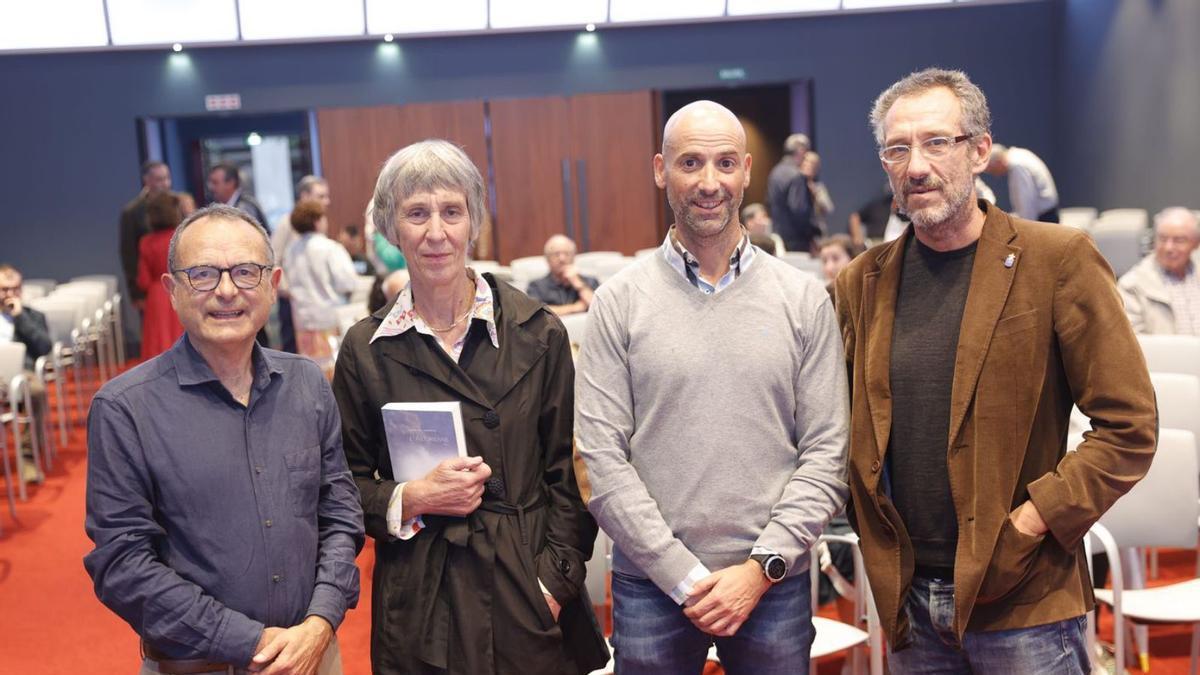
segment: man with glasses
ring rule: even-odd
[[[1017,218],[976,197],[974,179],[987,165],[991,146],[990,117],[984,93],[961,72],[930,69],[903,78],[879,95],[869,116],[898,208],[913,222],[898,239],[861,254],[836,280],[836,304],[851,380],[850,521],[860,535],[869,581],[889,643],[891,672],[1086,673],[1085,614],[1094,604],[1081,540],[1091,525],[1145,474],[1155,450],[1157,415],[1143,356],[1127,320],[1110,269],[1085,233]],[[1064,449],[1072,403],[1090,417],[1092,431],[1074,453]]]
[[[45,316],[36,310],[25,305],[22,298],[22,274],[9,264],[0,264],[0,343],[11,342],[23,343],[26,347],[24,369],[29,382],[34,419],[39,421],[33,427],[32,434],[36,434],[41,448],[46,448],[44,429],[41,421],[46,419],[48,409],[45,383],[33,373],[37,359],[50,353],[53,346]],[[21,467],[23,481],[41,483],[45,476],[35,461],[32,450],[32,439],[27,434],[22,440],[26,445],[20,449],[24,458]],[[0,384],[1,389],[9,384],[5,382]]]
[[[249,668],[288,673],[341,673],[334,633],[347,609],[356,605],[360,583],[354,560],[364,538],[360,500],[343,457],[338,409],[326,380],[310,360],[257,346],[255,336],[266,320],[280,279],[265,229],[241,210],[218,204],[192,214],[175,231],[168,254],[169,272],[162,279],[186,333],[171,349],[107,383],[94,398],[88,420],[88,474],[86,529],[96,548],[84,558],[99,599],[134,628],[142,638],[142,673],[226,673]]]
[[[1136,332],[1148,334],[1180,334],[1200,336],[1200,279],[1192,256],[1200,245],[1200,221],[1195,212],[1183,207],[1168,207],[1154,217],[1155,243],[1153,252],[1120,278],[1119,285],[1125,304],[1125,310]]]

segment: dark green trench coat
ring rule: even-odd
[[[376,540],[376,563],[373,576],[371,661],[374,674],[440,672],[475,675],[586,673],[605,664],[608,653],[584,586],[585,563],[592,550],[597,525],[583,506],[572,468],[573,367],[567,335],[560,321],[541,304],[485,274],[494,292],[499,350],[492,346],[482,320],[471,326],[460,367],[428,337],[412,330],[369,343],[391,306],[352,327],[339,353],[333,388],[342,414],[345,454],[361,494],[367,534]],[[395,540],[387,533],[386,510],[395,486],[380,411],[384,404],[397,401],[456,401],[461,402],[468,454],[482,456],[494,473],[483,507],[466,518],[425,516],[426,528],[408,541]],[[564,608],[555,623],[537,583],[539,579]]]

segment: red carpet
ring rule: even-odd
[[[56,675],[68,673],[131,675],[139,668],[138,641],[132,630],[97,601],[81,560],[92,547],[83,530],[86,477],[86,435],[81,424],[71,424],[69,443],[60,449],[58,459],[41,486],[30,485],[29,501],[19,504],[15,522],[4,503],[0,502],[0,646],[0,673],[19,675]],[[362,597],[358,608],[349,613],[339,632],[346,675],[369,674],[369,587],[374,560],[370,540],[358,560],[362,575]],[[1185,626],[1151,626],[1152,673],[1167,675],[1188,672],[1190,628]],[[1151,585],[1188,577],[1194,572],[1195,551],[1163,550],[1160,557],[1161,578]],[[819,665],[821,674],[839,673],[842,659],[832,659]],[[1111,638],[1111,615],[1106,613],[1101,622],[1101,638]],[[707,673],[721,673],[719,667],[710,666]],[[837,616],[832,610],[821,614]]]

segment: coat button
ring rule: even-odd
[[[560,571],[563,575],[569,575],[571,571],[572,567],[571,562],[565,559],[561,559],[558,564]]]
[[[874,473],[879,471],[881,467],[880,461],[876,460],[872,462],[871,471]]]
[[[493,410],[487,410],[483,417],[483,424],[489,429],[494,429],[498,427],[500,423],[499,415]]]

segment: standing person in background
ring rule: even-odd
[[[298,351],[289,291],[285,268],[285,276],[280,286],[276,308],[280,329],[281,350],[293,353]],[[318,201],[327,213],[331,202],[327,180],[314,175],[306,175],[296,185],[297,203],[307,200]],[[275,225],[271,239],[272,247],[281,257],[285,255],[292,243],[300,235],[292,228],[289,214],[282,217]]]
[[[808,188],[808,177],[801,173],[801,166],[811,147],[811,142],[805,134],[796,133],[789,136],[784,143],[784,155],[768,175],[767,203],[774,231],[781,237],[788,251],[812,252],[812,245],[818,234],[813,222],[814,206]]]
[[[1043,161],[1032,151],[1022,148],[993,144],[986,172],[992,175],[1007,176],[1009,197],[1012,213],[1021,218],[1043,222],[1059,223],[1059,197],[1052,175]]]
[[[183,328],[175,311],[171,304],[169,291],[162,277],[169,274],[168,251],[174,230],[182,220],[179,196],[169,192],[161,192],[150,196],[146,201],[145,216],[151,231],[140,240],[139,248],[138,287],[146,296],[142,327],[142,359],[149,359],[169,349],[183,333]]]
[[[213,203],[225,204],[239,209],[248,214],[265,227],[265,216],[260,206],[252,196],[244,192],[242,188],[239,168],[235,164],[228,162],[222,162],[215,165],[210,169],[207,180],[207,186]]]
[[[326,236],[328,222],[323,204],[316,200],[301,200],[290,214],[290,226],[298,235],[283,255],[282,265],[290,296],[298,353],[313,359],[329,379],[333,377],[334,357],[331,340],[340,336],[337,308],[346,304],[348,297],[355,289],[358,276],[351,259],[344,247]]]
[[[824,236],[828,233],[827,216],[834,211],[835,206],[828,189],[819,179],[820,163],[820,156],[815,152],[809,151],[804,157],[800,165],[800,173],[804,176],[808,192],[813,209],[812,221],[820,236]]]
[[[149,232],[145,219],[146,200],[150,195],[171,191],[171,174],[168,166],[164,162],[151,160],[143,164],[141,171],[142,188],[134,198],[123,207],[120,218],[119,239],[120,258],[129,297],[133,305],[140,312],[144,309],[145,293],[138,285],[138,259],[139,243],[142,237]]]

